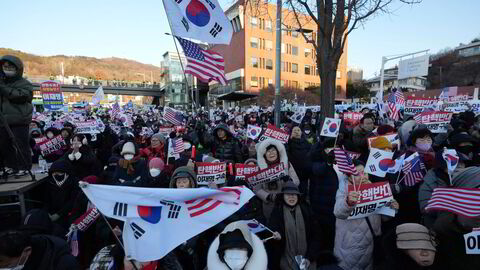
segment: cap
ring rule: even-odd
[[[299,190],[297,185],[295,185],[292,181],[289,181],[285,182],[282,188],[282,193],[285,194],[294,194],[301,195],[301,194]]]
[[[396,244],[398,249],[402,249],[406,250],[411,249],[422,249],[436,251],[436,244],[434,235],[424,226],[416,223],[407,223],[396,226],[396,237],[397,235]]]

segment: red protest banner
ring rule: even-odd
[[[249,175],[246,175],[246,179],[251,188],[253,189],[258,186],[262,184],[279,180],[282,177],[286,175],[285,165],[281,162],[278,164],[256,172]]]
[[[282,129],[278,128],[277,128],[273,125],[269,124],[267,128],[260,138],[259,141],[263,141],[268,138],[277,140],[282,142],[283,143],[287,143],[289,139],[289,134]]]
[[[388,182],[376,182],[378,183],[365,184],[361,185],[359,190],[355,190],[353,185],[348,185],[348,192],[357,191],[361,193],[360,199],[351,213],[348,219],[354,219],[363,218],[375,214],[381,214],[391,216],[395,216],[395,211],[389,207],[390,203],[393,199],[393,195],[390,186]]]
[[[260,170],[258,166],[254,165],[249,165],[238,163],[236,164],[235,165],[235,179],[236,181],[243,180],[246,178],[246,175],[249,175],[259,171]]]
[[[226,163],[222,163],[216,162],[212,163],[204,162],[196,162],[197,170],[197,185],[207,185],[211,182],[214,182],[216,184],[221,184],[225,183],[226,179]]]
[[[62,136],[61,135],[57,135],[57,136],[51,139],[40,143],[39,146],[41,153],[43,156],[48,155],[56,151],[61,149],[62,147],[66,146],[66,144]]]
[[[348,112],[343,114],[343,119],[344,123],[347,128],[352,128],[357,125],[358,125],[360,121],[363,116],[363,114],[358,112]]]

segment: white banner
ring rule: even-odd
[[[429,57],[429,55],[424,55],[417,57],[403,60],[399,61],[398,72],[398,80],[413,77],[425,76],[428,75]]]
[[[226,163],[220,163],[216,162],[212,163],[202,162],[196,162],[197,170],[197,185],[207,185],[212,182],[216,184],[224,184],[226,181]]]
[[[376,182],[378,183],[365,184],[360,186],[360,189],[355,191],[360,192],[361,196],[358,202],[348,218],[349,219],[354,219],[363,218],[375,214],[381,214],[389,216],[395,216],[395,211],[389,207],[391,202],[393,199],[393,195],[390,186],[388,182]],[[353,185],[349,185],[348,190],[349,192],[354,191]]]

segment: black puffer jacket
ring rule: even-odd
[[[240,145],[237,139],[233,137],[233,135],[226,124],[221,123],[213,131],[213,135],[207,135],[207,137],[204,141],[205,147],[211,149],[213,156],[221,161],[236,163],[243,163],[242,156]],[[221,140],[216,134],[218,129],[223,129],[227,133],[227,137],[225,140]]]
[[[75,258],[71,255],[69,246],[67,244],[64,240],[53,236],[43,235],[37,235],[32,237],[32,252],[23,269],[26,270],[49,270],[53,269],[58,270],[76,270],[80,268]]]
[[[9,62],[16,66],[17,72],[15,76],[11,78],[6,78],[2,70],[0,68],[0,111],[4,116],[9,125],[29,125],[32,119],[33,105],[32,107],[33,91],[33,87],[30,82],[22,77],[24,69],[22,61],[18,57],[7,55],[0,58],[0,67],[3,62]],[[4,126],[2,122],[0,122],[0,126]]]
[[[291,163],[297,173],[298,176],[301,182],[302,181],[308,180],[311,170],[311,163],[310,159],[306,158],[307,154],[310,150],[312,146],[306,139],[303,135],[300,139],[295,139],[293,138],[289,140],[287,150],[288,159]]]

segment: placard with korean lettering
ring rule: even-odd
[[[197,185],[207,185],[211,182],[218,184],[224,184],[226,181],[226,163],[212,162],[214,163],[204,162],[196,162],[197,170]]]
[[[393,195],[390,186],[388,182],[379,182],[375,183],[367,184],[362,184],[357,191],[361,194],[360,198],[358,202],[352,211],[348,219],[354,219],[363,218],[375,214],[380,214],[388,216],[395,216],[396,211],[390,208],[391,201],[393,200]],[[349,192],[354,191],[354,186],[349,184],[348,189]]]
[[[280,180],[281,178],[287,174],[284,164],[281,162],[278,164],[256,172],[249,175],[246,175],[246,179],[249,185],[252,189],[255,189],[263,184]]]
[[[63,95],[60,84],[56,82],[51,81],[47,81],[40,84],[40,90],[42,95],[43,101],[43,105],[46,110],[60,110],[64,107]]]
[[[429,130],[433,133],[446,133],[448,129],[448,125],[449,125],[452,118],[453,113],[449,112],[439,111],[435,111],[437,112],[424,112],[415,116],[414,119],[418,124],[425,124]]]
[[[59,150],[63,147],[67,145],[66,144],[62,136],[61,135],[57,135],[57,136],[51,139],[40,143],[39,146],[41,153],[44,156],[48,155],[54,152]]]
[[[289,139],[289,134],[283,130],[275,127],[275,126],[270,124],[260,138],[259,141],[263,141],[266,139],[272,139],[277,140],[283,143],[287,143]]]
[[[260,170],[258,166],[254,165],[249,165],[240,163],[236,163],[238,164],[235,164],[235,180],[238,181],[245,180],[247,174],[248,175],[249,175],[259,171]]]

